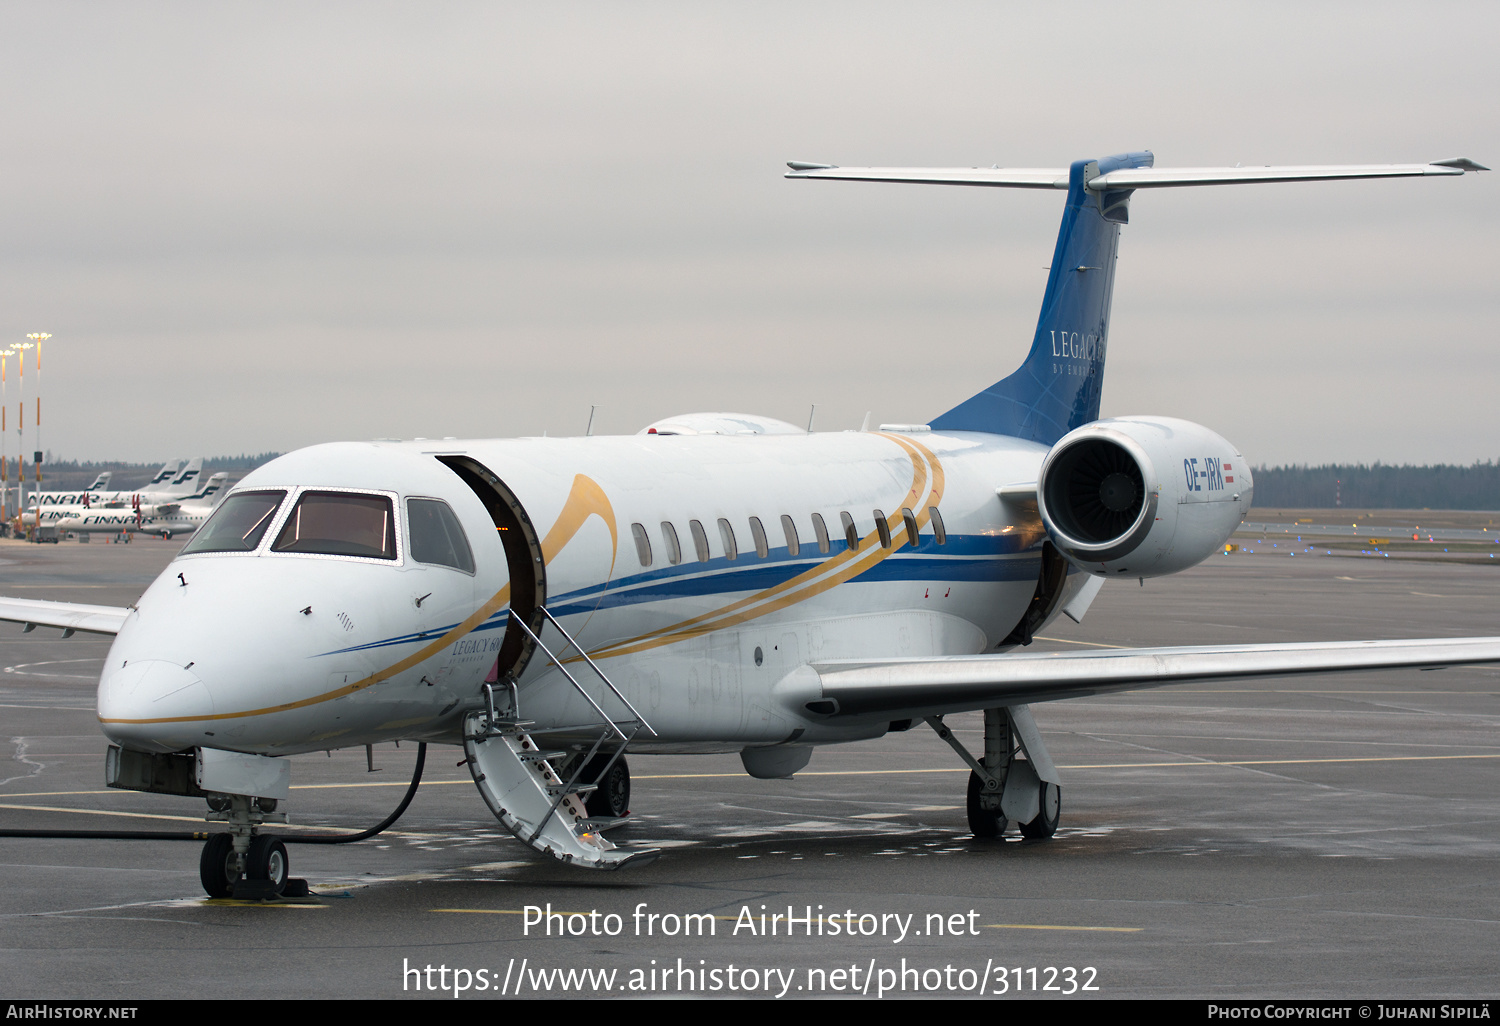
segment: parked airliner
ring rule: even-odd
[[[1134,192],[1173,186],[1458,175],[1485,169],[1466,159],[1407,165],[1160,169],[1141,151],[1054,168],[849,168],[793,162],[789,178],[1052,189],[1064,194],[1063,214],[1034,341],[1018,370],[928,423],[816,435],[768,418],[733,414],[673,416],[629,437],[331,443],[284,455],[247,475],[135,605],[119,608],[0,598],[0,620],[116,635],[98,686],[98,720],[112,744],[105,775],[111,786],[207,798],[228,832],[211,835],[199,863],[209,895],[276,893],[288,878],[285,845],[263,827],[279,818],[293,754],[401,739],[461,746],[484,802],[522,842],[581,868],[617,868],[658,854],[613,844],[604,834],[629,803],[625,753],[738,752],[753,777],[785,777],[804,767],[818,745],[866,740],[926,722],[970,769],[967,815],[976,836],[1050,837],[1060,820],[1060,777],[1029,709],[1033,703],[1190,681],[1365,669],[1500,662],[1500,638],[1218,646],[1032,654],[1018,652],[1057,614],[1081,618],[1104,581],[1174,574],[1216,553],[1250,507],[1254,487],[1246,456],[1208,427],[1152,415],[1098,419],[1118,238]],[[984,710],[984,750],[971,753],[943,724],[946,714]]]
[[[82,534],[106,534],[139,533],[170,539],[175,536],[187,537],[203,524],[222,498],[229,474],[222,472],[212,476],[199,491],[176,500],[148,503],[137,501],[128,506],[59,506],[31,511],[63,533]],[[164,496],[159,494],[154,497],[160,501]]]
[[[144,490],[136,492],[113,492],[87,493],[77,502],[70,503],[31,501],[20,516],[21,527],[54,526],[65,533],[115,533],[141,531],[146,520],[155,517],[158,510],[168,515],[186,503],[195,507],[215,504],[228,478],[228,473],[217,474],[200,487],[196,487],[204,460],[200,457],[192,460],[179,471],[176,460],[162,469]],[[179,534],[190,533],[200,522],[179,518],[185,530],[174,530]],[[158,530],[145,532],[171,535],[175,528],[158,526]],[[54,497],[65,496],[70,493],[43,493]]]

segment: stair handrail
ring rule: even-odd
[[[625,705],[637,722],[641,725],[654,737],[660,737],[647,720],[612,682],[572,635],[568,632],[545,606],[539,606],[540,610],[559,632],[587,663],[615,696]]]
[[[600,716],[605,725],[622,740],[628,742],[629,738],[617,724],[583,687],[539,636],[512,610],[511,616],[513,621],[519,625],[546,654]]]

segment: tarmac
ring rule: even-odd
[[[633,815],[617,840],[664,850],[657,862],[608,875],[567,868],[526,849],[490,817],[455,749],[430,748],[423,785],[407,815],[384,835],[348,846],[290,845],[291,868],[318,896],[306,904],[206,901],[198,884],[198,843],[0,838],[0,990],[13,999],[763,996],[1295,998],[1470,998],[1496,995],[1500,944],[1500,667],[1191,685],[1038,705],[1033,711],[1064,776],[1062,826],[1050,842],[975,842],[963,809],[967,770],[925,726],[862,744],[823,748],[794,780],[754,781],[732,756],[631,757]],[[1110,582],[1080,626],[1060,619],[1034,649],[1481,635],[1500,634],[1500,577],[1491,565],[1304,553],[1257,544],[1168,579]],[[106,789],[93,689],[109,640],[0,624],[0,826],[9,829],[205,829],[201,801]],[[0,594],[104,604],[130,603],[181,544],[100,545],[0,543]],[[410,781],[413,747],[377,746],[371,773],[363,749],[296,757],[288,811],[297,828],[359,829],[383,819]],[[978,715],[949,718],[972,749],[980,745]]]

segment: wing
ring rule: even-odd
[[[1434,669],[1462,665],[1500,663],[1500,638],[1468,638],[1124,649],[1059,653],[1015,654],[821,662],[800,667],[775,687],[779,699],[795,709],[837,719],[896,719],[1018,705],[1192,682],[1398,668]]]
[[[67,637],[77,631],[108,635],[117,634],[125,619],[133,610],[129,608],[34,600],[0,598],[0,622],[24,623],[26,632],[40,626],[63,628],[63,636]]]

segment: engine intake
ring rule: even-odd
[[[1090,573],[1155,576],[1185,569],[1218,550],[1248,511],[1252,489],[1250,474],[1240,454],[1222,437],[1194,423],[1168,418],[1132,417],[1098,421],[1073,431],[1057,442],[1044,461],[1038,479],[1038,511],[1056,547],[1076,565]]]

